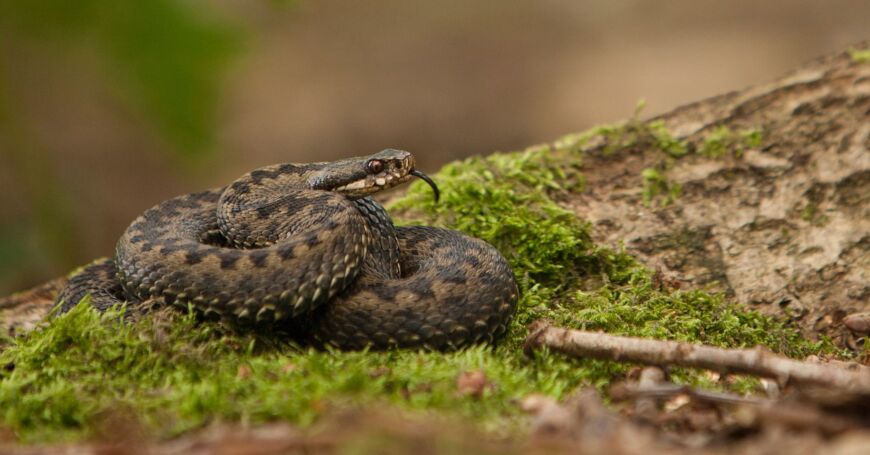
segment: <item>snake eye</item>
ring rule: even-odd
[[[383,171],[384,165],[381,160],[371,160],[366,163],[366,167],[367,171],[371,174],[377,174]]]

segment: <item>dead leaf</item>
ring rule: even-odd
[[[480,398],[486,389],[491,386],[486,377],[485,373],[481,369],[468,372],[461,372],[456,381],[457,390],[460,395],[469,396],[476,398]]]

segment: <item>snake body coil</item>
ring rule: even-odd
[[[395,227],[386,211],[368,195],[405,182],[418,175],[437,189],[428,177],[416,170],[413,156],[406,151],[386,150],[371,156],[324,163],[274,165],[253,171],[226,187],[177,197],[151,208],[135,220],[119,239],[114,259],[94,263],[72,278],[58,297],[63,313],[90,294],[92,305],[101,310],[125,301],[134,312],[143,302],[192,306],[203,315],[231,320],[238,323],[288,328],[300,338],[348,349],[406,347],[449,349],[492,339],[505,332],[515,310],[519,292],[511,269],[500,253],[489,244],[454,231],[431,227]]]

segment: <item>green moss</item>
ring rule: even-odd
[[[849,48],[847,51],[849,55],[852,62],[860,64],[865,63],[870,63],[870,49],[861,49]]]
[[[661,196],[660,202],[664,207],[679,198],[681,188],[679,184],[668,181],[664,174],[672,165],[673,160],[685,156],[697,148],[684,140],[674,137],[661,119],[645,122],[639,118],[646,104],[642,101],[637,105],[633,116],[627,121],[611,125],[597,126],[583,133],[565,136],[554,144],[557,151],[574,150],[581,150],[597,139],[604,155],[610,155],[640,150],[663,154],[662,158],[655,167],[645,168],[641,174],[643,189],[642,194],[645,205],[650,206],[657,197]],[[757,128],[734,131],[726,126],[719,126],[711,131],[697,149],[698,154],[711,158],[720,158],[731,152],[738,158],[748,149],[760,147],[763,133]]]
[[[663,153],[669,157],[678,158],[687,154],[690,148],[688,143],[673,136],[662,120],[644,121],[640,117],[646,105],[642,99],[636,106],[633,114],[628,120],[621,122],[596,126],[584,132],[567,135],[556,141],[552,146],[557,150],[571,150],[578,151],[592,144],[599,146],[605,155],[610,155],[622,152],[643,150]]]
[[[800,215],[801,219],[806,222],[812,222],[814,219],[818,211],[818,207],[813,203],[809,203],[801,210]]]
[[[660,171],[654,168],[647,168],[642,171],[641,176],[643,180],[643,189],[642,193],[644,204],[649,207],[657,196],[662,195],[661,205],[666,206],[676,200],[681,191],[681,186],[677,183],[668,181]]]
[[[150,316],[132,324],[120,322],[117,313],[99,315],[83,304],[46,327],[14,340],[0,355],[0,422],[26,441],[80,438],[95,434],[113,413],[130,412],[150,431],[161,436],[171,436],[216,420],[255,422],[279,419],[306,425],[332,407],[386,402],[404,408],[436,411],[469,417],[490,430],[509,433],[520,430],[522,419],[512,401],[535,391],[561,398],[582,384],[605,385],[626,372],[628,367],[621,363],[572,359],[542,351],[527,359],[520,348],[529,322],[546,316],[561,325],[631,335],[703,342],[719,346],[740,347],[760,344],[796,357],[831,349],[830,344],[806,342],[796,331],[771,318],[743,308],[720,295],[700,290],[683,291],[662,287],[645,268],[624,251],[594,244],[587,224],[558,203],[585,183],[579,169],[582,142],[607,140],[603,134],[624,145],[677,149],[665,134],[637,134],[630,140],[615,136],[615,129],[602,127],[595,131],[524,151],[471,158],[449,164],[433,177],[442,189],[442,202],[434,204],[429,188],[418,182],[389,207],[399,222],[451,227],[484,239],[498,247],[513,266],[522,291],[518,312],[506,339],[496,347],[478,347],[455,353],[395,352],[321,352],[302,350],[262,337],[234,333],[215,323],[197,323],[191,315]],[[462,371],[482,369],[492,384],[480,398],[460,395],[454,381]],[[685,382],[703,382],[705,376],[687,369],[678,377]]]
[[[650,122],[646,124],[648,133],[652,136],[655,148],[671,157],[678,158],[684,156],[688,151],[688,147],[687,142],[674,138],[661,120]]]
[[[735,132],[728,127],[723,125],[716,128],[708,134],[698,151],[699,154],[712,158],[722,158],[728,153],[733,153],[738,158],[742,156],[746,149],[759,147],[761,144],[762,134],[760,129],[748,129]]]
[[[802,220],[815,226],[824,226],[830,220],[828,216],[820,212],[819,208],[814,202],[809,202],[800,212],[800,217]]]
[[[761,129],[755,128],[748,129],[740,130],[739,135],[740,143],[746,148],[757,148],[761,146],[763,137]]]
[[[724,156],[729,147],[728,148],[731,136],[731,131],[728,127],[720,126],[712,131],[698,152],[705,156],[713,158],[720,158]]]
[[[672,166],[673,159],[679,158],[687,154],[691,148],[689,144],[673,137],[662,121],[652,121],[638,127],[625,126],[638,134],[652,139],[647,141],[650,149],[663,153],[667,155],[654,167],[645,168],[641,173],[642,185],[642,196],[645,205],[649,207],[657,199],[662,207],[673,203],[679,196],[681,192],[681,187],[678,183],[669,181],[665,175],[665,171]],[[761,129],[748,129],[735,132],[726,126],[719,126],[711,131],[697,149],[697,153],[708,158],[722,158],[729,152],[740,158],[747,148],[760,147],[762,138]]]
[[[682,140],[675,138],[667,128],[663,120],[655,120],[646,122],[641,120],[641,114],[645,106],[645,102],[641,101],[637,104],[633,116],[624,122],[613,125],[598,126],[589,131],[594,136],[599,136],[603,138],[605,143],[603,149],[606,154],[611,154],[622,151],[635,149],[662,153],[673,158],[678,158],[687,154],[689,150],[689,144]]]
[[[118,313],[101,315],[83,305],[56,320],[48,329],[35,332],[0,354],[5,369],[1,374],[0,407],[4,424],[13,428],[26,440],[60,439],[99,429],[101,416],[118,409],[132,409],[146,427],[168,436],[216,419],[258,421],[280,418],[303,424],[312,422],[317,415],[335,405],[389,400],[413,409],[449,409],[477,417],[486,422],[506,413],[511,398],[539,389],[547,393],[560,393],[552,387],[574,380],[553,367],[547,372],[561,378],[557,382],[529,367],[520,357],[482,347],[451,354],[404,352],[376,353],[345,353],[305,351],[288,346],[277,347],[251,336],[235,334],[216,324],[198,324],[192,316],[150,317],[132,325],[118,321]],[[489,406],[475,408],[476,400],[458,396],[453,383],[458,372],[483,368],[491,380],[501,385],[483,394]]]

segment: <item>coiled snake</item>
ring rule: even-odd
[[[370,156],[323,163],[274,165],[250,172],[226,187],[177,197],[156,205],[134,220],[118,241],[114,258],[90,264],[57,296],[63,313],[89,294],[94,307],[101,310],[126,301],[130,312],[147,303],[192,305],[199,313],[247,325],[281,327],[302,339],[347,349],[405,347],[451,349],[490,340],[505,332],[516,308],[518,289],[512,270],[502,255],[491,245],[452,230],[423,226],[395,227],[384,209],[368,196],[418,177],[430,184],[438,197],[437,185],[415,168],[414,156],[407,152],[389,149]]]

